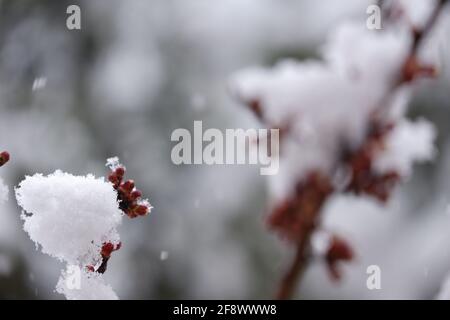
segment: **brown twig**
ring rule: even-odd
[[[109,260],[110,257],[102,257],[102,261],[100,265],[97,270],[94,270],[98,273],[102,274],[106,272],[107,268],[107,264]]]
[[[283,235],[296,244],[296,252],[294,260],[291,266],[282,279],[276,297],[278,299],[286,299],[292,296],[295,285],[305,269],[310,257],[310,239],[319,224],[320,212],[328,196],[333,192],[333,188],[328,178],[317,172],[310,174],[303,183],[299,183],[296,187],[296,192],[293,198],[288,200],[276,209],[271,216],[268,222],[271,227],[280,231]]]
[[[283,300],[288,299],[292,296],[297,284],[308,264],[310,258],[308,258],[310,249],[309,248],[310,240],[313,230],[310,231],[304,234],[302,238],[298,243],[296,250],[295,257],[286,273],[282,277],[278,290],[276,294],[276,299]]]
[[[412,56],[416,54],[424,38],[430,33],[437,21],[439,16],[442,11],[443,8],[448,1],[449,0],[439,0],[436,6],[428,19],[422,29],[418,30],[414,30],[414,39],[412,45],[411,52]]]

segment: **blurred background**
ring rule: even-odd
[[[192,129],[194,120],[203,120],[204,127],[225,128],[247,128],[259,126],[257,120],[229,94],[229,76],[243,67],[272,64],[282,58],[304,59],[317,56],[327,34],[340,21],[351,18],[366,22],[366,8],[372,1],[350,0],[225,0],[220,2],[207,0],[0,0],[0,149],[11,152],[11,161],[0,169],[0,175],[10,189],[9,200],[0,207],[0,299],[63,299],[53,291],[64,264],[39,252],[23,230],[13,188],[28,174],[53,172],[57,168],[74,174],[106,176],[105,158],[118,155],[154,207],[149,217],[124,221],[120,229],[123,246],[111,259],[106,277],[121,299],[203,298],[222,299],[271,298],[281,275],[294,253],[266,228],[267,182],[255,166],[175,166],[170,159],[172,131],[177,128]],[[356,250],[356,260],[343,267],[343,279],[338,284],[330,281],[324,265],[318,262],[311,264],[296,298],[317,299],[394,299],[415,299],[434,298],[450,269],[450,69],[449,23],[442,22],[440,49],[441,75],[438,81],[423,81],[416,92],[410,111],[410,118],[425,117],[436,125],[438,155],[433,163],[416,167],[412,178],[398,188],[386,207],[371,200],[346,196],[335,197],[325,206],[324,226],[346,237]],[[81,6],[81,30],[67,30],[66,9],[71,3]],[[380,265],[382,290],[368,290],[366,268],[372,264]]]

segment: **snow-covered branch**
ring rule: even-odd
[[[117,158],[111,158],[107,164],[112,171],[109,177],[109,182],[102,178],[96,178],[92,175],[82,176],[76,176],[58,170],[47,176],[40,174],[26,177],[16,189],[16,196],[18,203],[23,209],[24,229],[30,237],[43,252],[67,264],[67,270],[63,272],[57,286],[57,291],[63,294],[69,299],[106,299],[117,298],[111,287],[105,283],[102,275],[106,270],[108,261],[113,251],[120,249],[121,245],[120,238],[117,228],[121,224],[123,216],[147,215],[152,208],[147,200],[141,200],[141,192],[135,189],[134,184],[131,180],[122,181],[126,168],[120,165]],[[76,285],[72,285],[75,277],[77,278]]]
[[[388,28],[376,31],[370,30],[360,23],[345,22],[336,28],[323,50],[321,61],[309,60],[301,62],[290,60],[281,62],[271,69],[255,68],[244,70],[236,74],[232,82],[232,89],[236,96],[246,103],[259,120],[268,127],[278,128],[282,131],[280,173],[272,179],[270,186],[273,194],[273,209],[268,219],[268,226],[297,247],[294,261],[282,280],[277,296],[282,299],[291,297],[297,283],[314,252],[311,246],[311,238],[320,227],[322,207],[333,193],[349,193],[373,197],[386,203],[395,184],[411,175],[413,163],[431,160],[434,154],[433,140],[436,134],[433,126],[423,119],[413,122],[404,117],[415,79],[437,75],[435,68],[420,62],[419,51],[425,37],[431,32],[447,0],[439,0],[429,16],[421,26],[411,26],[407,17],[391,14]],[[341,277],[336,266],[339,261],[350,260],[353,255],[351,248],[341,237],[330,235],[327,250],[323,258],[333,279]]]

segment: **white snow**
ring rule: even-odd
[[[311,240],[312,251],[315,257],[323,257],[326,255],[327,251],[330,246],[332,238],[332,235],[328,232],[323,230],[319,230],[314,233]]]
[[[105,182],[103,178],[96,179],[93,175],[76,176],[58,171],[47,176],[40,174],[28,176],[21,182],[16,190],[17,201],[25,212],[22,216],[25,230],[36,244],[41,246],[42,252],[71,264],[91,264],[98,260],[101,244],[106,241],[118,242],[116,227],[121,223],[122,214],[117,205],[117,195],[110,183]]]
[[[116,229],[120,223],[123,215],[118,207],[117,194],[110,183],[106,182],[103,178],[96,178],[92,175],[82,176],[77,176],[59,171],[47,176],[40,174],[26,177],[15,190],[18,203],[24,211],[21,217],[24,221],[24,229],[30,237],[43,252],[68,264],[78,266],[83,271],[87,265],[98,265],[101,260],[101,247],[104,242],[119,243],[119,236]],[[67,299],[116,299],[117,297],[110,287],[104,283],[103,278],[93,272],[87,274],[84,270],[81,274],[81,289],[69,289],[62,280],[58,283],[57,291],[64,294]],[[67,276],[64,271],[61,280]]]
[[[47,83],[47,78],[43,77],[39,77],[34,80],[32,88],[32,91],[36,91],[45,88]]]
[[[394,170],[402,175],[407,177],[411,174],[413,162],[416,161],[420,162],[432,159],[436,151],[433,144],[436,134],[434,126],[426,120],[422,119],[415,122],[404,120],[400,121],[389,135],[386,142],[386,148],[376,160],[374,164],[376,170],[381,173],[391,170]]]
[[[8,198],[9,193],[9,189],[5,184],[2,178],[0,176],[0,204],[6,202]]]
[[[161,251],[160,256],[160,260],[163,261],[167,260],[169,256],[169,253],[166,251]]]
[[[84,268],[74,275],[73,273],[63,272],[57,284],[56,289],[57,292],[64,295],[69,300],[118,300],[118,297],[110,285],[107,285],[102,275],[98,273],[86,271]],[[75,276],[76,278],[71,278]]]
[[[108,158],[106,164],[107,167],[110,168],[111,171],[113,171],[119,167],[123,167],[125,170],[125,168],[120,162],[118,157],[110,157],[112,158]]]

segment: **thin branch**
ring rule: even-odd
[[[310,232],[305,233],[302,239],[298,243],[294,259],[291,265],[287,271],[282,278],[278,291],[276,295],[276,299],[283,300],[288,299],[292,297],[293,293],[309,262],[310,242],[310,238],[312,234],[313,230],[310,230]]]
[[[415,30],[414,35],[414,39],[412,44],[411,53],[413,55],[417,54],[418,49],[423,41],[423,40],[431,31],[435,25],[441,12],[442,12],[443,8],[448,1],[449,0],[439,0],[430,17],[425,24],[423,28],[419,30]]]

